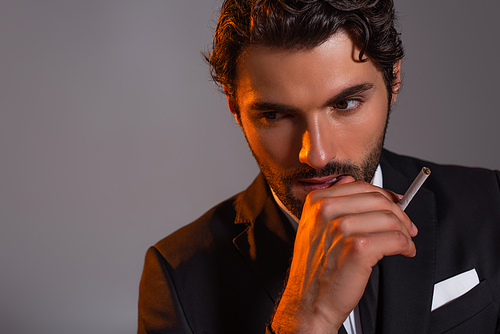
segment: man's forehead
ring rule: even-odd
[[[236,95],[242,97],[253,99],[279,95],[281,101],[286,95],[293,96],[294,89],[297,93],[328,91],[327,94],[333,94],[345,88],[363,83],[376,81],[381,74],[371,62],[359,62],[359,49],[347,33],[339,32],[330,37],[327,41],[312,49],[305,49],[293,50],[263,46],[254,46],[245,50],[238,63],[236,74]]]

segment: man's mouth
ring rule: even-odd
[[[320,178],[300,179],[295,182],[300,187],[304,189],[307,193],[311,191],[321,189],[325,189],[330,187],[334,185],[343,178],[348,175],[336,175],[334,176],[329,176]]]

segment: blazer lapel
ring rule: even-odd
[[[275,304],[283,289],[292,255],[295,233],[288,221],[275,202],[261,173],[254,182],[239,198],[236,204],[237,215],[235,220],[235,224],[248,224],[247,228],[232,241],[258,277],[271,299]]]
[[[426,333],[429,325],[432,296],[435,272],[436,258],[437,222],[434,193],[426,188],[424,184],[405,211],[419,229],[419,233],[414,239],[417,251],[416,257],[408,258],[400,255],[387,257],[380,261],[379,319],[377,324],[378,332],[386,334],[397,333]],[[386,159],[382,159],[381,163],[383,174],[384,188],[403,194],[409,186],[418,173],[418,169],[414,169],[416,175],[404,175],[395,169]],[[407,170],[406,174],[413,174]]]

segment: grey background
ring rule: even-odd
[[[213,205],[246,187],[258,171],[240,132],[227,109],[224,98],[215,91],[199,53],[210,43],[217,5],[215,0],[165,1],[71,1],[63,0],[43,1],[1,0],[0,5],[0,326],[0,333],[133,333],[136,329],[136,307],[139,283],[145,251],[158,240],[196,218]],[[500,2],[493,0],[475,2],[451,0],[396,0],[407,54],[403,66],[405,84],[392,117],[386,146],[395,151],[445,163],[500,168],[498,91],[500,38],[497,14],[500,9]]]

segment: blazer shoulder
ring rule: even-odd
[[[262,211],[269,197],[269,191],[263,176],[260,173],[248,188],[215,206],[195,221],[179,229],[160,241],[154,246],[167,261],[171,261],[172,264],[186,262],[194,258],[208,257],[212,259],[226,256],[226,253],[235,250],[233,240],[238,236],[243,233]]]
[[[382,164],[387,164],[404,175],[408,178],[413,179],[423,167],[429,167],[431,170],[431,177],[426,181],[426,185],[433,185],[441,187],[446,187],[453,189],[459,187],[463,190],[470,190],[487,191],[494,195],[500,195],[500,172],[497,170],[492,170],[483,168],[462,166],[447,164],[440,164],[417,158],[401,155],[385,150],[384,149],[381,160]]]
[[[223,246],[232,246],[232,240],[246,228],[246,225],[238,225],[234,224],[236,215],[235,204],[241,193],[220,203],[212,208],[195,221],[182,227],[159,241],[153,246],[173,267],[190,259],[205,254],[212,254]]]
[[[413,180],[424,166],[431,168],[431,174],[422,187],[433,192],[440,217],[446,212],[453,213],[456,218],[458,212],[463,217],[470,217],[479,213],[485,216],[490,220],[495,220],[500,219],[500,172],[481,168],[475,168],[453,165],[449,165],[439,164],[420,159],[400,155],[384,150],[381,160],[383,174],[385,179],[386,174],[384,170],[388,171],[388,178],[395,174],[403,175],[407,180]]]

